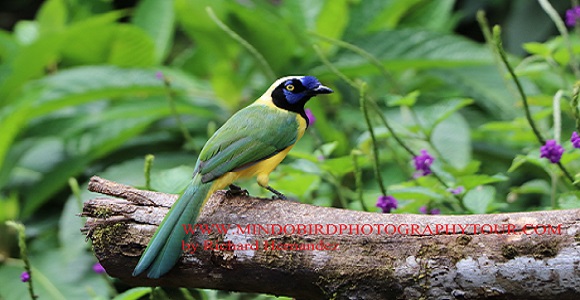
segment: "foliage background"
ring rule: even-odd
[[[118,295],[130,288],[92,270],[95,259],[79,230],[84,222],[78,215],[83,200],[93,197],[83,184],[93,175],[145,188],[144,156],[154,154],[150,189],[178,193],[190,179],[196,155],[208,137],[234,112],[252,102],[275,78],[290,74],[312,74],[337,91],[334,95],[319,97],[308,104],[317,121],[272,177],[273,186],[305,203],[373,211],[382,192],[373,169],[372,142],[360,108],[359,95],[333,68],[350,79],[367,84],[367,98],[379,106],[369,110],[377,143],[380,174],[389,194],[399,199],[395,213],[417,213],[421,206],[439,209],[445,214],[482,213],[580,207],[577,190],[555,167],[539,157],[539,146],[525,118],[521,98],[490,44],[486,44],[475,14],[480,9],[486,12],[490,24],[502,24],[504,45],[528,96],[535,121],[546,139],[560,139],[567,150],[561,161],[574,175],[579,171],[578,155],[567,140],[576,125],[569,102],[573,95],[575,58],[580,48],[574,28],[567,43],[537,1],[372,0],[234,1],[184,0],[98,1],[76,0],[3,2],[0,16],[0,84],[0,282],[0,298],[21,299],[27,296],[27,285],[18,280],[23,268],[16,232],[3,223],[7,220],[18,220],[26,225],[26,239],[36,293],[43,298],[63,299],[106,298],[135,299],[151,290],[137,289]],[[426,148],[435,158],[432,175],[413,178],[412,155],[398,144],[381,119],[389,121],[395,132],[414,153]],[[270,298],[264,295],[243,295],[204,290],[168,290],[164,292],[207,299]],[[240,183],[254,195],[269,196],[252,181]],[[552,1],[561,17],[571,4],[564,1]],[[453,196],[448,189],[462,186],[465,192]],[[169,89],[156,75],[160,71],[170,83]],[[360,186],[355,185],[357,174],[363,179]],[[562,116],[562,122],[554,122],[553,115]],[[216,14],[213,20],[207,6]]]

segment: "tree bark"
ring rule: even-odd
[[[93,176],[88,190],[119,198],[96,198],[86,202],[82,215],[88,218],[83,230],[92,241],[95,254],[109,275],[132,285],[206,288],[289,296],[304,299],[580,299],[580,209],[484,215],[443,215],[381,214],[315,206],[280,200],[259,199],[245,196],[230,196],[219,190],[207,201],[198,220],[195,234],[183,244],[185,248],[196,244],[196,251],[185,251],[180,261],[169,273],[159,279],[149,279],[144,276],[132,277],[131,273],[148,242],[177,196],[142,190]]]

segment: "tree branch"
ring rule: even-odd
[[[83,230],[92,241],[95,254],[110,276],[116,277],[131,285],[206,288],[290,296],[300,299],[488,299],[578,299],[580,292],[580,210],[567,210],[487,215],[437,216],[370,213],[309,205],[280,200],[268,200],[242,196],[230,197],[220,190],[214,194],[203,209],[197,224],[205,224],[212,232],[197,231],[184,245],[197,245],[196,251],[187,251],[174,269],[160,279],[154,280],[141,276],[132,278],[131,273],[147,243],[175,199],[175,195],[140,190],[93,176],[89,185],[89,190],[123,199],[99,198],[86,201],[82,215],[88,218]],[[224,248],[202,249],[207,243],[218,244]],[[259,229],[274,230],[266,234]]]

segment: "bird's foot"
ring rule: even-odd
[[[226,196],[230,197],[239,196],[249,196],[249,192],[245,189],[243,189],[237,185],[231,184],[230,183],[229,188],[226,192]]]
[[[283,194],[269,186],[267,186],[266,189],[267,189],[274,194],[276,194],[272,196],[273,201],[274,200],[287,200],[288,198]]]

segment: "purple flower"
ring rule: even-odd
[[[580,137],[577,132],[573,132],[570,140],[574,148],[580,148]]]
[[[381,209],[383,213],[390,213],[392,209],[396,209],[398,205],[398,203],[396,199],[392,196],[388,196],[380,195],[377,200],[376,207],[382,208]]]
[[[415,175],[420,176],[425,176],[431,174],[431,170],[430,167],[435,159],[426,151],[428,150],[422,149],[420,155],[413,157],[414,161],[415,169],[420,172]]]
[[[96,263],[92,266],[93,271],[98,274],[101,274],[106,272],[102,265],[98,262]]]
[[[422,206],[419,208],[419,212],[422,214],[427,214],[436,215],[440,214],[440,209],[435,208],[431,209],[428,213],[428,209],[427,206]]]
[[[163,72],[159,71],[158,70],[155,74],[155,77],[159,80],[163,81],[164,80],[164,76]]]
[[[576,25],[576,22],[579,18],[580,20],[580,6],[576,6],[566,11],[566,25],[570,27],[572,27]]]
[[[459,187],[454,188],[456,189],[450,188],[446,190],[453,194],[456,195],[458,195],[464,192],[465,188],[462,186],[457,186]]]
[[[324,161],[325,160],[325,156],[323,155],[318,155],[317,158],[318,161]]]
[[[21,273],[20,278],[22,282],[28,282],[30,279],[30,274],[26,271],[25,271]]]
[[[547,141],[546,141],[545,145],[540,148],[540,153],[541,151],[540,157],[549,159],[552,163],[557,163],[559,162],[564,151],[564,148],[558,144],[555,140],[549,140]]]
[[[306,108],[308,109],[305,109],[305,113],[307,117],[309,122],[309,126],[313,126],[316,120],[316,119],[314,115],[311,110],[311,109]]]

